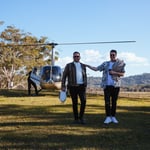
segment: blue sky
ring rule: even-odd
[[[111,44],[87,45],[77,45],[65,46],[59,45],[54,48],[59,52],[59,60],[55,63],[63,68],[67,63],[72,61],[72,53],[75,51],[79,51],[81,54],[81,61],[85,63],[89,64],[93,66],[97,66],[101,64],[104,60],[109,60],[109,51],[112,49],[116,49],[118,52],[118,58],[123,59],[126,63],[126,72],[125,76],[135,75],[145,73],[150,73],[150,52],[149,48],[150,38],[150,18],[149,20],[150,10],[149,8],[150,4],[150,0],[144,0],[140,1],[136,0],[1,0],[1,10],[0,21],[4,21],[4,25],[0,27],[0,32],[7,27],[5,26],[13,25],[17,28],[21,29],[25,32],[30,32],[34,36],[39,37],[44,36],[48,37],[49,42],[63,43],[76,42],[118,41],[135,40],[137,43]],[[92,71],[87,68],[88,76],[101,76],[101,73]]]

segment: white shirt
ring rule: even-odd
[[[109,74],[109,70],[108,72],[108,78],[107,85],[111,85],[114,86],[114,80],[113,80],[111,75]],[[112,70],[112,65],[113,67],[114,62],[110,62],[109,65],[109,69]]]
[[[77,84],[83,84],[83,80],[82,71],[81,64],[78,62],[74,62],[76,69],[76,74]]]

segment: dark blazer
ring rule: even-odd
[[[72,86],[76,86],[77,85],[76,72],[76,68],[74,62],[70,62],[72,63],[68,63],[65,68],[63,73],[62,80],[62,85],[60,85],[64,88],[65,87],[66,89],[66,79],[67,81],[67,85],[68,87]],[[80,63],[81,64],[83,79],[83,83],[86,88],[87,85],[87,79],[86,70],[86,66],[84,64]]]

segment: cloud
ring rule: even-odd
[[[137,56],[135,53],[127,52],[123,52],[119,54],[118,53],[118,57],[123,59],[123,60],[129,64],[135,66],[133,65],[138,66],[136,65],[141,66],[139,65],[144,66],[149,66],[150,64],[150,63],[147,58]]]
[[[82,54],[84,57],[82,58],[82,62],[83,61],[88,64],[92,64],[97,66],[101,64],[102,62],[111,59],[109,58],[109,54],[108,52],[106,53],[100,53],[100,51],[98,50],[86,50],[82,52]],[[122,59],[124,60],[126,64],[133,66],[150,66],[150,63],[148,59],[144,57],[137,56],[135,53],[129,52],[121,52],[123,53],[118,53],[118,58]]]
[[[100,62],[100,61],[102,58],[103,57],[98,50],[86,50],[82,52],[81,55],[83,57],[82,60],[83,61],[86,63],[96,63]]]
[[[63,68],[64,68],[66,64],[72,61],[72,57],[66,56],[67,57],[59,58],[55,63],[55,64],[61,66]]]

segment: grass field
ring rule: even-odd
[[[78,125],[72,124],[73,118],[71,101],[68,96],[66,103],[60,103],[58,97],[58,93],[52,92],[42,92],[39,96],[35,96],[27,97],[25,91],[19,91],[9,90],[11,91],[0,90],[0,150],[42,150],[149,150],[150,148],[150,97],[145,97],[147,98],[137,96],[138,92],[136,95],[136,98],[132,97],[126,97],[128,98],[120,97],[118,101],[117,116],[120,124],[114,124],[104,125],[103,122],[105,117],[103,97],[98,95],[87,95],[87,104],[85,114],[85,118],[87,123],[84,125]]]

